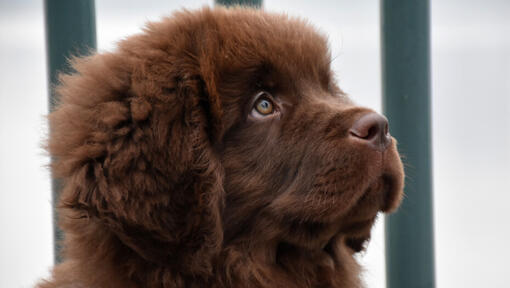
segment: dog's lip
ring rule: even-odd
[[[353,227],[346,230],[357,230],[354,228],[363,226],[363,224],[373,222],[379,212],[384,212],[387,205],[388,198],[387,195],[391,193],[392,189],[392,184],[385,175],[380,175],[363,190],[359,199],[351,206],[346,214],[342,218],[342,222],[348,219],[348,223],[341,226],[346,227]]]
[[[328,242],[323,245],[322,250],[329,255],[333,259],[335,259],[335,252],[333,247],[335,240],[340,236],[343,240],[344,244],[348,247],[355,253],[362,252],[365,248],[365,244],[370,237],[370,232],[376,218],[376,216],[370,218],[362,220],[357,220],[343,226]]]
[[[354,221],[348,224],[341,228],[340,233],[349,236],[361,236],[366,234],[369,233],[375,221],[376,217],[375,216],[369,218],[365,220],[360,220]]]
[[[366,244],[370,238],[370,234],[369,234],[359,237],[346,237],[344,242],[346,246],[350,248],[354,253],[358,253],[365,250],[366,248]]]
[[[399,181],[398,175],[390,174],[384,174],[380,177],[382,177],[383,184],[383,188],[381,192],[383,198],[382,205],[380,211],[385,213],[389,213],[393,212],[400,203],[403,192],[402,185],[399,184],[400,180]]]
[[[375,222],[377,215],[372,218],[367,220],[354,222],[346,227],[343,233],[344,237],[344,241],[345,245],[351,249],[355,253],[357,253],[365,250],[367,243],[371,236],[371,231]]]
[[[396,174],[383,172],[372,183],[363,193],[363,194],[356,204],[351,210],[356,210],[360,208],[360,206],[371,205],[365,202],[374,203],[374,210],[368,213],[376,213],[380,212],[387,213],[391,213],[400,202],[402,191],[401,185],[398,184],[400,180]],[[376,217],[368,215],[367,218]]]
[[[393,211],[400,201],[401,193],[401,185],[398,184],[400,180],[397,175],[386,173],[382,173],[373,184],[367,188],[358,202],[354,207],[351,215],[346,218],[352,217],[356,218],[347,224],[344,224],[339,233],[345,236],[344,243],[355,253],[357,253],[365,250],[367,242],[370,238],[372,228],[379,213],[389,213]],[[375,197],[379,203],[378,205],[374,205],[374,209],[363,216],[362,215],[354,216],[357,209],[361,209],[364,207],[358,207],[365,205],[364,200],[370,202],[370,197]]]

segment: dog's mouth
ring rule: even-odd
[[[321,220],[314,222],[298,221],[291,224],[287,223],[291,230],[300,234],[292,233],[288,233],[295,239],[285,239],[295,244],[314,249],[321,248],[327,250],[333,239],[341,237],[347,246],[351,248],[355,253],[364,250],[366,244],[370,238],[370,233],[373,225],[379,213],[390,211],[391,207],[396,206],[395,201],[399,201],[400,193],[396,178],[389,175],[384,174],[366,188],[359,199],[349,208],[347,212],[338,217]],[[303,235],[301,238],[295,235]]]
[[[344,228],[339,234],[344,235],[344,242],[346,246],[353,250],[353,252],[357,253],[365,250],[367,244],[370,238],[372,228],[376,218],[375,215],[373,218],[366,220],[352,223]]]
[[[276,262],[284,266],[290,266],[300,259],[304,259],[322,266],[326,266],[332,269],[342,261],[340,256],[343,252],[341,250],[347,248],[350,254],[358,253],[365,250],[366,244],[370,238],[370,232],[376,217],[366,220],[353,222],[348,225],[342,227],[342,229],[334,234],[330,234],[330,238],[320,244],[317,241],[318,246],[314,245],[301,245],[303,244],[290,241],[282,241],[277,245],[276,258]]]
[[[377,215],[379,212],[388,213],[392,212],[400,203],[402,195],[402,181],[399,174],[383,173],[365,189],[359,198],[348,210],[341,218],[339,222],[346,223],[342,225],[349,228],[341,229],[349,232],[347,233],[364,230],[368,224],[372,225]]]
[[[342,223],[336,233],[327,243],[322,249],[335,259],[334,250],[334,245],[337,245],[338,238],[341,238],[344,245],[351,249],[354,254],[365,250],[371,235],[371,230],[380,212],[389,212],[397,205],[400,200],[401,187],[399,187],[397,178],[391,175],[384,174],[378,178],[375,182],[366,189],[360,198],[347,214],[343,216],[339,223]]]
[[[365,250],[371,235],[371,230],[379,213],[387,213],[391,212],[399,205],[402,194],[402,187],[400,174],[383,174],[365,190],[362,196],[357,202],[343,218],[342,222],[346,223],[341,226],[338,234],[343,236],[345,245],[350,248],[353,252],[357,253]],[[330,252],[329,243],[325,247],[325,252]]]
[[[389,212],[397,205],[400,200],[400,195],[401,191],[396,178],[391,175],[384,174],[376,181],[366,189],[363,195],[344,217],[341,221],[343,223],[339,231],[339,235],[344,235],[344,243],[355,252],[361,252],[365,249],[371,234],[371,230],[379,213],[382,212]]]
[[[375,222],[377,215],[363,220],[352,222],[343,226],[327,243],[322,249],[325,252],[335,259],[335,252],[334,245],[344,245],[351,249],[353,253],[358,253],[365,250],[371,235],[371,230]],[[342,243],[337,243],[340,241]]]
[[[283,263],[292,263],[300,255],[309,255],[304,257],[319,257],[314,259],[323,259],[325,263],[330,263],[334,266],[341,260],[345,253],[353,254],[365,251],[371,236],[371,230],[380,212],[388,213],[393,211],[398,205],[402,196],[403,184],[403,175],[397,154],[380,168],[378,175],[368,181],[357,191],[353,191],[353,195],[356,199],[351,203],[342,207],[336,206],[342,201],[329,201],[323,211],[331,211],[318,217],[304,220],[296,217],[293,221],[281,223],[286,232],[282,239],[278,239],[277,258]],[[332,197],[342,197],[346,191],[331,192]]]

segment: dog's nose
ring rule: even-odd
[[[389,133],[389,127],[387,119],[383,116],[377,113],[373,112],[372,113],[366,114],[357,119],[352,126],[349,131],[351,136],[360,139],[374,149],[382,152],[388,147],[391,142],[391,137]]]

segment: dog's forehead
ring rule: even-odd
[[[326,37],[320,33],[311,25],[302,19],[289,17],[285,15],[268,13],[263,11],[249,10],[227,10],[224,19],[218,19],[218,36],[226,66],[251,71],[258,71],[265,70],[275,74],[279,74],[281,78],[318,79],[330,77],[330,67],[331,57]],[[287,79],[292,82],[298,79]]]

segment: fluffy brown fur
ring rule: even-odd
[[[143,33],[121,41],[117,51],[73,60],[74,74],[61,76],[59,108],[50,115],[49,151],[56,160],[52,172],[64,182],[59,205],[60,225],[65,233],[64,262],[54,268],[52,278],[40,284],[40,288],[65,287],[360,287],[354,254],[362,249],[377,213],[392,211],[399,204],[403,183],[403,171],[394,140],[383,152],[351,137],[349,130],[355,121],[371,111],[354,105],[336,85],[330,67],[331,58],[325,39],[304,21],[261,11],[240,9],[206,8],[195,12],[182,11],[158,23],[149,23]],[[268,117],[256,112],[253,107],[259,91],[278,109]]]

